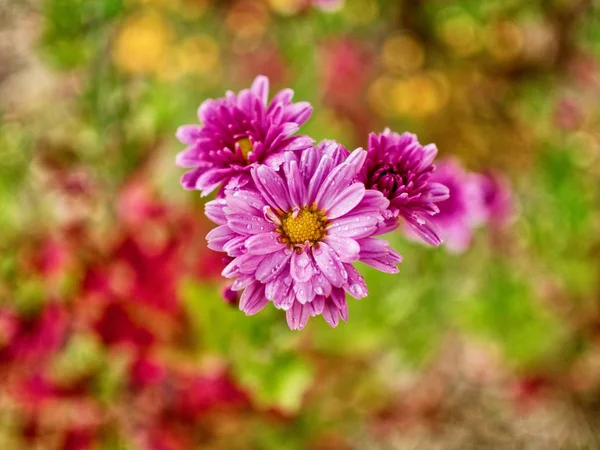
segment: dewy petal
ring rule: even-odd
[[[323,313],[322,313],[325,320],[330,326],[335,327],[339,324],[339,319],[346,321],[348,317],[348,311],[344,291],[341,289],[334,289],[334,290],[331,296],[325,299]]]
[[[296,160],[292,160],[283,165],[287,181],[292,206],[300,208],[306,205],[306,188],[297,164]]]
[[[239,272],[245,274],[255,274],[256,268],[266,257],[263,255],[253,255],[246,253],[241,256],[237,257],[236,260],[238,264]]]
[[[257,313],[265,307],[268,301],[264,293],[264,287],[260,282],[256,282],[246,287],[240,299],[239,308],[249,316]]]
[[[291,286],[286,283],[284,276],[279,276],[265,284],[265,296],[270,300],[274,302],[276,307],[280,308],[282,303],[288,303],[290,307],[296,294],[292,295],[292,300],[288,302],[282,302],[289,297],[287,292],[291,292]]]
[[[268,222],[263,218],[247,214],[236,214],[227,214],[228,226],[235,232],[246,235],[250,235],[259,234],[272,231],[276,228],[275,224]]]
[[[305,251],[298,252],[294,251],[291,258],[290,273],[293,279],[297,282],[301,282],[308,281],[312,277],[315,272],[314,266],[309,254]]]
[[[354,183],[342,191],[338,196],[333,198],[329,201],[326,201],[325,204],[319,205],[327,211],[327,217],[330,219],[334,219],[344,215],[353,210],[360,202],[364,196],[365,192],[365,186],[361,183]]]
[[[354,178],[363,167],[367,157],[367,151],[363,150],[362,148],[358,148],[351,153],[346,160],[346,163],[352,167],[349,177]]]
[[[291,330],[302,330],[306,326],[309,316],[309,312],[308,308],[298,302],[294,302],[293,306],[286,312],[286,316],[288,325]]]
[[[245,246],[250,254],[261,255],[268,254],[282,250],[286,246],[280,240],[280,234],[276,232],[270,232],[268,233],[264,233],[252,236],[247,239]]]
[[[313,256],[321,272],[331,283],[335,287],[340,287],[347,281],[347,274],[339,258],[330,246],[323,242],[321,242],[318,247],[313,249]]]
[[[265,204],[259,196],[249,191],[235,191],[227,195],[227,206],[230,211],[239,212],[256,216],[263,217],[263,209]]]
[[[223,209],[226,204],[225,199],[218,199],[205,203],[205,213],[208,218],[213,222],[218,225],[223,225],[227,223],[227,220]]]
[[[360,241],[361,248],[360,261],[377,269],[385,273],[393,274],[398,272],[396,265],[402,261],[402,257],[388,245],[388,242],[381,239],[369,238]]]
[[[415,233],[427,243],[433,246],[438,246],[442,244],[442,239],[440,235],[440,231],[434,220],[425,215],[415,213],[408,216],[403,216],[406,222]]]
[[[305,305],[308,309],[311,316],[313,317],[317,315],[322,314],[324,307],[325,297],[323,296],[318,295],[310,302]]]
[[[215,251],[223,252],[223,246],[228,242],[238,236],[226,225],[222,225],[215,228],[208,233],[206,237],[208,244],[208,248]]]
[[[332,290],[332,286],[330,282],[319,272],[311,279],[315,293],[318,295],[326,297],[331,295]]]
[[[366,297],[368,294],[368,290],[364,279],[354,267],[350,264],[343,264],[348,274],[348,286],[345,286],[346,291],[356,299],[360,299]]]
[[[327,200],[336,197],[351,183],[363,164],[367,154],[363,149],[357,149],[351,154],[345,162],[335,167],[327,177],[320,187],[315,199],[318,205],[325,204]]]
[[[280,250],[274,252],[266,257],[257,267],[255,275],[258,280],[265,283],[276,277],[285,269],[287,269],[285,273],[289,273],[289,261],[291,257],[291,253],[284,250]]]
[[[358,260],[360,251],[360,245],[354,239],[332,235],[328,235],[324,240],[335,252],[338,256],[341,261],[346,263],[350,263]]]
[[[287,187],[279,175],[272,169],[266,166],[259,166],[252,169],[252,177],[261,194],[269,202],[271,206],[282,211],[289,211],[291,207],[289,200],[289,193]]]
[[[376,231],[379,223],[382,219],[379,214],[363,215],[357,214],[359,215],[349,215],[338,219],[334,219],[328,229],[328,234],[333,234],[340,237],[344,237],[358,239],[370,236]]]
[[[323,155],[320,160],[315,171],[310,180],[308,187],[307,203],[310,204],[314,202],[320,187],[333,167],[333,160],[328,155]]]
[[[294,285],[294,292],[296,296],[297,301],[301,303],[301,304],[305,304],[312,301],[316,294],[315,293],[314,288],[310,280],[305,282],[296,282]]]

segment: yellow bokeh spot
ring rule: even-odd
[[[293,15],[297,13],[301,10],[302,6],[302,2],[299,0],[269,0],[269,4],[272,10],[282,15]]]
[[[256,39],[261,37],[266,31],[269,21],[269,11],[262,2],[254,0],[242,0],[234,5],[229,11],[226,20],[226,25],[230,32],[237,37],[245,39]]]
[[[409,78],[395,80],[390,91],[389,100],[392,104],[395,115],[407,117],[415,117],[420,118],[434,114],[441,110],[447,103],[449,99],[449,83],[443,74],[435,72],[421,73]]]
[[[206,79],[212,79],[219,76],[221,72],[221,68],[220,51],[217,43],[211,36],[205,35],[196,35],[186,39],[169,49],[165,64],[160,67],[158,71],[160,78],[170,81],[186,75],[193,74],[201,75]]]
[[[448,8],[441,12],[437,27],[437,34],[445,44],[452,48],[455,52],[464,56],[468,56],[473,54],[480,50],[481,46],[480,27],[471,16],[462,10],[457,8]]]
[[[376,19],[379,13],[379,6],[377,0],[347,0],[344,9],[342,9],[342,13],[347,21],[353,24],[357,24],[357,25],[369,23]]]
[[[378,114],[383,117],[389,117],[394,115],[394,109],[390,97],[392,90],[395,86],[396,80],[389,76],[385,75],[376,79],[370,86],[367,93],[367,99],[372,109]]]
[[[520,27],[511,22],[504,21],[489,29],[487,33],[486,44],[487,48],[491,55],[498,60],[505,61],[513,59],[518,56],[522,49],[523,45],[523,36]]]
[[[164,57],[173,35],[170,25],[159,15],[153,12],[148,12],[141,15],[133,17],[126,21],[117,34],[113,49],[113,58],[115,63],[121,70],[134,74],[146,74],[156,71],[164,62]]]
[[[384,44],[382,50],[382,61],[384,65],[389,71],[394,73],[409,72],[413,72],[422,68],[425,60],[425,52],[423,46],[412,36],[406,33],[402,33],[388,39]]]

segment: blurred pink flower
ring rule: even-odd
[[[485,219],[488,225],[495,228],[500,228],[509,224],[515,218],[515,208],[513,195],[508,182],[505,178],[498,173],[488,171],[479,177],[479,181],[483,197],[483,203],[485,211]]]
[[[468,173],[456,160],[450,159],[439,163],[430,180],[445,185],[449,190],[450,198],[436,204],[440,211],[431,219],[439,227],[445,246],[454,253],[464,252],[470,245],[474,229],[486,220],[486,214],[480,176],[476,174]]]

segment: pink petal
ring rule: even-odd
[[[330,173],[333,166],[333,160],[328,155],[322,155],[317,167],[312,176],[308,185],[307,203],[312,204],[315,200],[318,191],[323,182],[329,173]]]
[[[319,206],[326,209],[328,219],[335,219],[344,215],[353,210],[360,202],[364,196],[365,192],[365,186],[361,183],[354,183],[346,188],[337,196],[325,202],[325,204],[319,204]]]
[[[222,225],[211,230],[207,235],[206,238],[208,242],[208,248],[212,250],[221,252],[225,250],[223,250],[223,246],[233,238],[237,237],[237,234],[230,229],[228,225]]]
[[[193,145],[201,136],[202,131],[203,127],[196,125],[185,125],[178,128],[176,135],[177,139],[184,144],[189,145]]]
[[[346,263],[350,263],[358,260],[360,252],[360,246],[357,241],[353,239],[339,236],[331,234],[327,236],[324,240],[336,253],[341,261]]]
[[[356,299],[360,299],[366,297],[368,294],[368,290],[364,279],[359,273],[353,266],[349,264],[344,264],[345,268],[348,274],[348,286],[345,286],[346,291]]]
[[[312,301],[315,296],[315,292],[312,284],[310,280],[305,282],[296,282],[294,285],[294,293],[295,291],[297,301],[301,303],[301,304],[305,304]]]
[[[292,209],[289,200],[289,195],[287,187],[279,175],[271,168],[263,165],[253,168],[252,173],[252,177],[256,185],[265,199],[270,203],[272,207],[276,208],[282,211],[288,211]]]
[[[250,254],[261,255],[269,254],[283,249],[286,245],[280,241],[281,235],[277,232],[270,232],[254,235],[247,239],[245,246]]]
[[[291,200],[292,206],[300,208],[306,205],[306,188],[296,160],[293,160],[284,165],[284,168]]]
[[[302,251],[299,253],[294,251],[291,258],[290,273],[295,282],[301,282],[308,281],[315,274],[315,269],[312,261],[309,255],[306,251]]]
[[[269,79],[265,76],[259,74],[254,81],[251,87],[251,91],[259,98],[262,103],[266,106],[268,101],[269,85]]]
[[[302,330],[306,326],[309,316],[309,312],[308,308],[302,305],[298,302],[294,302],[293,306],[286,312],[286,317],[288,325],[291,330]]]
[[[265,283],[278,276],[286,267],[289,272],[289,261],[291,257],[291,252],[287,252],[284,250],[279,250],[265,257],[265,258],[257,268],[255,276],[261,282]]]
[[[273,224],[268,222],[263,218],[247,214],[236,213],[227,215],[228,224],[231,229],[236,232],[245,235],[259,234],[272,231],[277,227]]]
[[[339,258],[330,246],[323,242],[321,242],[317,248],[313,248],[313,256],[319,268],[323,274],[331,283],[334,287],[340,287],[347,281],[347,274]]]
[[[268,302],[264,294],[264,287],[261,283],[255,282],[247,287],[244,291],[240,299],[239,308],[249,316],[257,313],[265,307]]]

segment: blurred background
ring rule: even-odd
[[[600,449],[600,3],[596,0],[324,0],[1,0],[0,17],[0,448],[9,450],[366,449]],[[491,221],[477,229],[468,249],[460,254],[419,245],[397,232],[388,237],[405,259],[399,275],[390,276],[363,268],[371,294],[366,300],[350,302],[350,320],[331,330],[321,318],[312,319],[303,332],[289,332],[283,313],[270,307],[251,319],[222,299],[221,256],[206,249],[204,237],[209,228],[198,193],[182,191],[173,158],[183,147],[173,136],[178,125],[197,122],[196,109],[204,99],[248,86],[257,73],[270,76],[272,88],[293,87],[297,100],[312,101],[316,111],[303,131],[317,139],[335,138],[350,148],[366,145],[369,131],[413,131],[423,143],[436,142],[442,158],[455,157],[469,170],[494,174],[510,186],[510,220]]]

